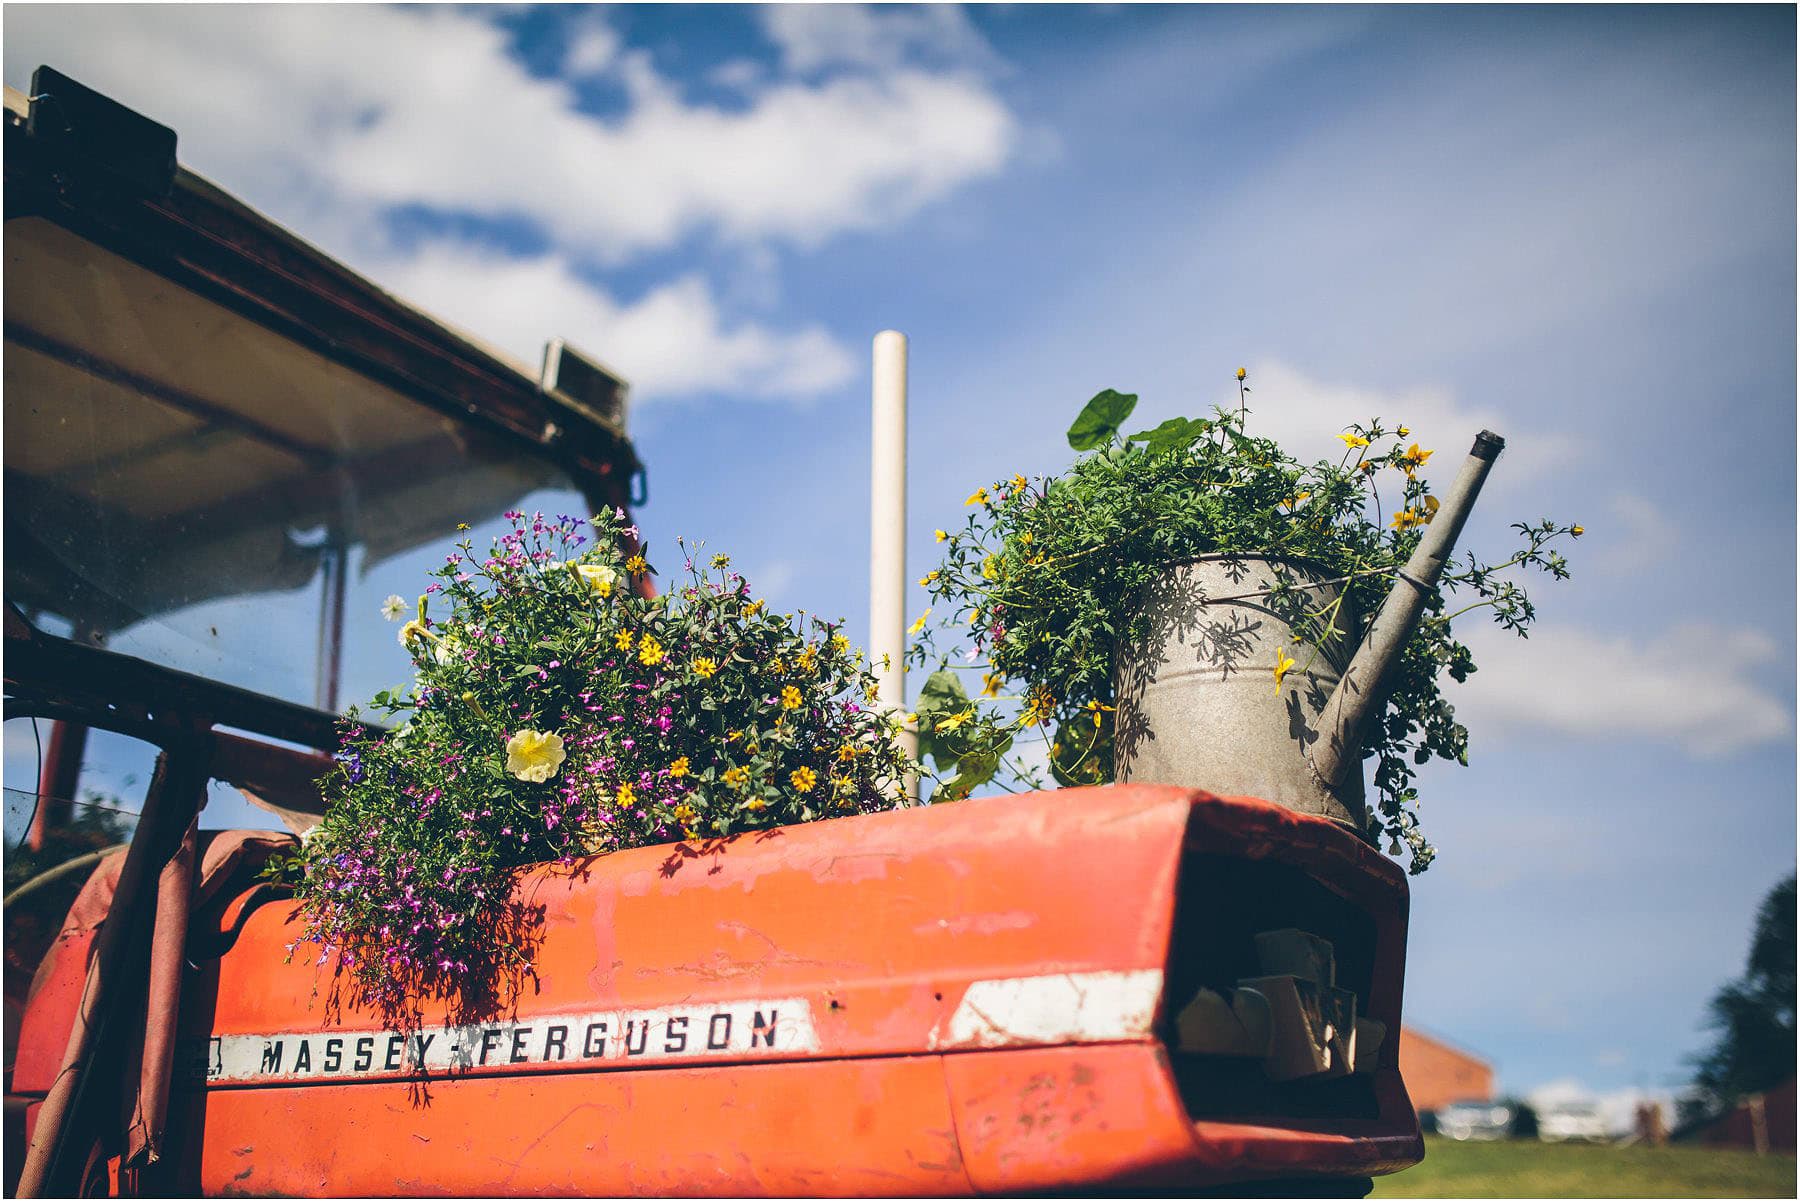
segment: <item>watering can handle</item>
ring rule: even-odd
[[[1457,476],[1383,604],[1362,643],[1321,714],[1312,756],[1313,768],[1327,788],[1335,788],[1350,764],[1360,764],[1362,727],[1382,699],[1381,682],[1418,626],[1428,596],[1435,588],[1488,473],[1505,444],[1503,437],[1485,430],[1478,435]]]

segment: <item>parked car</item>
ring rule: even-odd
[[[1591,1142],[1609,1142],[1610,1134],[1597,1105],[1591,1102],[1571,1101],[1542,1108],[1539,1112],[1538,1134],[1541,1140],[1548,1142],[1561,1142],[1573,1140],[1585,1140]]]
[[[1500,1140],[1510,1136],[1517,1108],[1505,1102],[1465,1101],[1442,1107],[1436,1114],[1436,1127],[1439,1135],[1456,1140]]]

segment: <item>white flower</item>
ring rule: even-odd
[[[437,663],[441,666],[449,665],[454,661],[461,658],[465,650],[463,644],[453,634],[447,634],[432,647],[433,655]]]
[[[387,597],[380,607],[380,611],[384,619],[391,621],[398,620],[406,611],[406,601],[396,593]]]

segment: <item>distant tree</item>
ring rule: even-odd
[[[1682,1101],[1683,1119],[1722,1112],[1743,1097],[1778,1085],[1794,1072],[1796,1051],[1796,882],[1792,874],[1773,888],[1760,907],[1744,976],[1724,986],[1712,999],[1707,1029],[1718,1033],[1713,1049],[1695,1058],[1694,1093]]]
[[[1536,1109],[1525,1099],[1509,1099],[1509,1103],[1514,1107],[1514,1115],[1509,1131],[1509,1136],[1516,1139],[1537,1139],[1539,1134],[1539,1121]]]

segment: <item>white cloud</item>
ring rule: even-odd
[[[1445,389],[1415,385],[1396,390],[1317,380],[1281,360],[1251,363],[1248,430],[1258,436],[1274,438],[1304,462],[1319,458],[1338,459],[1346,448],[1335,436],[1350,424],[1380,417],[1389,429],[1405,423],[1411,440],[1438,452],[1420,473],[1427,479],[1451,480],[1478,432],[1489,428],[1505,437],[1507,445],[1490,481],[1498,492],[1539,478],[1572,458],[1575,444],[1566,436],[1518,428],[1517,419],[1484,407],[1462,405]]]
[[[1006,105],[976,76],[904,67],[812,84],[789,81],[766,87],[741,111],[686,102],[643,51],[619,51],[595,25],[568,51],[580,69],[610,62],[632,101],[624,115],[606,120],[577,110],[577,95],[564,79],[535,77],[511,54],[506,31],[466,11],[406,7],[225,6],[194,10],[174,6],[24,8],[7,14],[6,78],[21,84],[33,63],[45,59],[178,130],[186,163],[242,189],[245,179],[276,194],[303,180],[324,181],[336,198],[530,220],[567,247],[612,261],[671,247],[692,234],[711,231],[733,240],[774,239],[811,247],[836,234],[896,223],[969,181],[998,172],[1013,152],[1018,125]]]
[[[600,75],[614,64],[623,43],[617,32],[601,20],[591,19],[576,24],[569,34],[563,60],[563,73],[568,76],[577,77]]]
[[[765,71],[759,63],[750,59],[733,59],[719,65],[708,74],[707,79],[717,86],[738,91],[749,91],[765,78]]]
[[[995,66],[995,53],[961,7],[950,5],[869,6],[844,4],[774,4],[758,10],[767,34],[780,50],[785,67],[799,75],[843,66],[892,70],[918,58],[949,64]]]
[[[632,101],[623,116],[604,120],[577,110],[575,92],[564,79],[533,77],[511,53],[507,32],[470,12],[419,7],[49,6],[7,12],[6,77],[18,85],[44,60],[178,130],[182,159],[411,299],[534,363],[546,338],[559,334],[613,364],[632,381],[636,399],[709,391],[768,397],[810,397],[850,378],[853,358],[819,325],[784,331],[727,318],[707,282],[689,273],[624,304],[583,278],[580,266],[666,250],[706,230],[739,242],[750,272],[729,297],[773,303],[771,241],[814,246],[838,233],[892,224],[1007,162],[1017,140],[1013,115],[976,77],[900,67],[821,83],[771,82],[740,110],[686,103],[642,50],[629,50],[601,19],[579,23],[562,62],[570,76],[611,72]],[[552,250],[520,259],[442,236],[413,252],[388,243],[383,214],[406,205],[477,217],[524,219],[546,234]],[[913,41],[933,29],[954,43],[961,16],[919,18]]]
[[[721,314],[705,281],[692,274],[660,286],[628,304],[581,279],[567,258],[553,253],[523,259],[459,243],[435,242],[377,267],[377,274],[399,294],[442,317],[476,331],[528,363],[536,363],[547,337],[555,335],[599,357],[631,383],[633,403],[685,394],[722,391],[762,399],[805,399],[843,384],[856,370],[856,360],[823,329],[812,325],[793,332],[777,332],[752,322],[729,323]]]
[[[1540,627],[1525,641],[1491,625],[1472,629],[1464,636],[1480,668],[1465,684],[1451,688],[1459,719],[1472,729],[1517,734],[1548,730],[1591,739],[1634,738],[1672,742],[1696,757],[1716,757],[1784,739],[1793,731],[1792,715],[1773,687],[1784,678],[1791,679],[1791,666],[1768,635],[1749,629],[1724,629],[1704,623],[1686,623],[1644,639],[1565,626]]]

